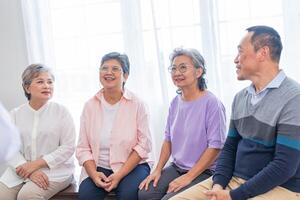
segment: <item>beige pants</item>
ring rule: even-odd
[[[169,200],[210,200],[210,198],[205,195],[204,191],[210,190],[212,187],[213,181],[212,183],[212,178],[209,178],[204,181],[199,183],[192,187],[178,194]],[[250,199],[253,200],[300,200],[300,193],[296,193],[288,190],[282,187],[278,186],[268,192]],[[234,177],[233,177],[226,188],[226,190],[232,190],[239,187],[239,186],[245,182],[246,181],[240,178]]]
[[[69,186],[72,181],[73,177],[69,178],[63,182],[50,182],[47,190],[45,190],[41,188],[33,182],[31,181],[24,183],[21,184],[11,188],[9,188],[4,184],[0,182],[0,199],[3,200],[47,200],[49,199],[57,193],[62,190]]]

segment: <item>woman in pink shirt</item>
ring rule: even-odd
[[[138,187],[141,181],[149,175],[150,169],[148,164],[149,160],[149,154],[151,150],[151,136],[149,128],[149,116],[144,103],[132,93],[124,88],[124,86],[129,74],[130,65],[127,55],[114,52],[106,54],[102,57],[99,75],[100,81],[103,87],[100,91],[85,104],[81,117],[80,134],[76,154],[79,164],[83,166],[81,176],[81,183],[79,189],[79,200],[104,199],[107,194],[111,191],[115,191],[118,199],[125,199],[132,200],[137,199]]]

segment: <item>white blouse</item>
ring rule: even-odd
[[[65,107],[53,102],[49,102],[36,111],[27,103],[11,111],[12,120],[20,131],[22,143],[20,153],[16,158],[10,161],[11,169],[7,169],[0,181],[11,187],[16,184],[20,184],[20,181],[16,181],[18,178],[14,169],[19,165],[27,161],[33,161],[39,158],[43,158],[49,167],[40,169],[48,176],[49,181],[61,182],[69,178],[74,173],[74,164],[73,155],[75,148],[75,129],[73,119]],[[12,175],[11,171],[14,171],[14,178]]]

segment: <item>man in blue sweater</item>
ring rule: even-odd
[[[283,71],[279,69],[279,62],[282,49],[282,45],[280,36],[273,28],[265,26],[255,26],[247,29],[247,33],[243,38],[238,46],[238,54],[234,61],[236,65],[236,71],[238,80],[250,80],[252,84],[238,93],[235,97],[232,106],[232,115],[227,140],[219,157],[215,173],[213,178],[200,183],[182,193],[176,195],[173,199],[218,200],[244,200],[248,199],[255,200],[300,200],[300,85],[291,79],[287,77]]]

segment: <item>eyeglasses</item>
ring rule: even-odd
[[[114,73],[118,73],[122,72],[122,68],[118,66],[113,66],[111,67],[104,65],[100,67],[99,70],[101,73],[107,73],[109,72],[109,68],[111,72]]]
[[[187,70],[189,65],[185,64],[181,64],[176,67],[176,65],[172,65],[168,67],[168,71],[172,74],[175,74],[177,70],[181,73],[185,73]]]

